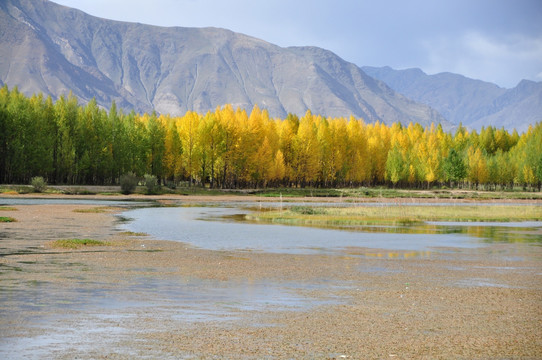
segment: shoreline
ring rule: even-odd
[[[525,244],[492,244],[476,249],[441,249],[434,252],[412,254],[374,249],[349,249],[340,255],[294,255],[259,252],[201,250],[180,242],[154,240],[144,236],[128,236],[116,230],[115,208],[103,213],[73,212],[78,209],[91,209],[95,205],[14,205],[18,210],[0,212],[17,218],[18,223],[0,224],[2,251],[0,262],[3,289],[9,289],[0,302],[0,353],[8,359],[17,357],[9,349],[61,359],[82,358],[106,358],[127,359],[135,357],[273,359],[302,358],[330,359],[337,358],[542,358],[542,247]],[[50,242],[59,236],[94,238],[113,242],[112,246],[66,250],[49,248]],[[246,196],[217,198],[204,196],[206,200],[219,202],[248,201]],[[155,197],[162,202],[177,200],[201,201],[201,197]],[[151,198],[137,195],[129,199]],[[105,196],[99,199],[122,200]],[[76,198],[70,194],[60,198]]]
[[[54,194],[40,193],[16,194],[0,193],[0,198],[12,199],[17,198],[29,199],[33,198],[40,199],[70,199],[93,200],[132,201],[147,201],[166,202],[170,201],[197,202],[280,202],[280,197],[272,196],[244,195],[227,194],[221,195],[186,195],[172,194],[150,195],[136,194],[124,195],[120,194],[108,195],[97,194],[87,195]],[[395,203],[399,204],[418,203],[422,204],[441,203],[509,203],[542,204],[542,199],[503,199],[497,198],[493,199],[481,198],[457,198],[397,197],[316,197],[284,196],[281,201],[285,203],[298,202],[307,202],[312,203],[316,202],[333,203]]]

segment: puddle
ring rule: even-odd
[[[337,299],[316,300],[302,293],[318,288],[313,284],[285,284],[269,282],[229,281],[216,281],[197,279],[177,279],[163,280],[151,277],[141,277],[132,283],[125,285],[113,285],[105,283],[79,282],[76,286],[63,288],[53,283],[34,281],[0,288],[0,315],[5,318],[12,316],[14,311],[18,313],[18,317],[40,318],[48,316],[52,313],[67,311],[92,311],[123,310],[131,308],[143,308],[155,311],[166,308],[169,315],[185,321],[204,321],[230,319],[240,312],[275,310],[273,311],[303,310],[332,301],[337,303]],[[331,289],[326,285],[326,289]]]
[[[85,358],[92,358],[92,352],[96,350],[97,346],[100,348],[110,348],[113,355],[118,341],[129,334],[129,329],[93,317],[84,319],[84,318],[65,324],[60,319],[49,324],[52,327],[38,335],[32,336],[10,337],[0,339],[0,357],[3,359],[41,359],[62,357],[63,358],[70,358],[69,354],[73,354],[72,358],[76,359],[83,354]],[[124,347],[122,353],[127,356],[138,354],[131,352],[130,348]]]
[[[26,324],[22,333],[17,326],[0,329],[0,359],[36,358],[53,358],[57,354],[91,354],[97,343],[101,349],[108,348],[108,343],[114,349],[123,336],[130,336],[134,326],[142,326],[139,322],[148,317],[153,319],[153,326],[179,325],[201,322],[220,322],[241,320],[249,314],[270,311],[306,311],[316,306],[327,304],[337,304],[345,300],[339,297],[314,298],[309,295],[311,291],[323,289],[340,291],[341,285],[334,282],[331,288],[328,283],[316,284],[239,281],[222,281],[182,278],[159,279],[151,277],[141,277],[128,284],[116,284],[81,282],[75,286],[63,288],[53,283],[36,281],[0,288],[0,315],[5,323]],[[261,325],[256,315],[249,318],[257,326]],[[122,355],[128,355],[125,347]],[[29,323],[32,330],[28,331]]]

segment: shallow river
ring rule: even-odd
[[[536,281],[542,274],[538,265],[529,267],[521,262],[525,251],[516,256],[515,250],[542,244],[542,222],[506,223],[453,223],[435,222],[411,226],[365,226],[342,230],[260,224],[245,221],[243,216],[260,208],[250,209],[248,204],[238,203],[230,207],[215,204],[187,207],[150,207],[125,210],[119,217],[118,230],[146,233],[153,239],[176,241],[201,249],[284,254],[324,254],[313,258],[322,265],[333,259],[349,265],[352,257],[361,263],[353,280],[338,280],[337,276],[295,281],[271,280],[265,277],[220,280],[176,275],[163,275],[143,262],[117,273],[103,274],[93,266],[92,257],[77,261],[62,253],[46,252],[34,257],[31,253],[0,268],[0,358],[7,359],[32,358],[105,358],[112,354],[120,358],[142,357],[160,358],[162,354],[156,351],[135,350],[138,338],[143,348],[153,345],[141,335],[148,331],[169,331],[199,323],[240,321],[249,317],[248,326],[265,328],[271,325],[257,315],[270,311],[308,311],[321,305],[343,305],[353,301],[353,294],[399,282],[401,291],[407,291],[420,268],[417,257],[430,258],[423,265],[432,266],[423,279],[444,287],[470,288],[485,287],[514,288],[517,284],[508,280],[508,274],[534,279],[532,287],[538,289]],[[74,204],[73,201],[47,199],[8,201],[0,198],[0,204]],[[118,202],[75,200],[77,204],[127,206],[144,206],[133,202]],[[433,252],[441,259],[456,250],[454,263],[433,263]],[[469,260],[473,256],[492,259],[491,267]],[[513,243],[508,250],[493,251],[495,243]],[[358,258],[380,253],[381,248],[385,259],[370,260]],[[414,261],[387,260],[391,258],[406,258],[406,254],[413,254]],[[0,253],[4,259],[11,260],[11,255]],[[95,257],[106,256],[98,252]]]
[[[474,248],[484,246],[491,242],[541,242],[541,235],[536,231],[542,227],[542,222],[495,222],[487,223],[451,222],[432,222],[408,226],[363,226],[343,230],[263,224],[243,221],[245,215],[252,211],[239,207],[166,207],[162,208],[144,208],[126,211],[121,215],[126,221],[120,226],[122,230],[148,234],[156,239],[179,241],[198,248],[213,250],[251,251],[296,254],[307,254],[322,253],[326,254],[341,253],[350,248],[374,248],[388,250],[398,250],[423,251],[447,248]]]

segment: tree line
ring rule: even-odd
[[[492,127],[483,128],[480,132],[468,130],[461,125],[452,133],[434,125],[425,128],[418,124],[388,126],[382,123],[366,124],[361,118],[327,118],[307,112],[302,118],[291,114],[284,119],[273,119],[256,105],[250,112],[227,105],[205,114],[188,111],[184,116],[174,117],[168,115],[125,113],[113,103],[109,111],[100,108],[93,99],[87,105],[80,105],[74,96],[60,97],[56,102],[40,94],[28,98],[14,87],[11,91],[6,85],[0,89],[0,183],[27,183],[33,176],[41,176],[52,184],[118,184],[121,176],[127,173],[155,175],[162,184],[183,182],[192,185],[227,188],[288,187],[335,187],[384,185],[417,188],[439,185],[458,187],[510,188],[516,185],[540,190],[542,182],[542,124],[538,123],[522,134]]]

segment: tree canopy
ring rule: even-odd
[[[301,117],[291,114],[285,119],[273,119],[256,105],[250,112],[227,105],[203,114],[190,111],[182,116],[174,117],[167,115],[125,113],[113,103],[109,111],[98,107],[94,100],[82,106],[74,96],[61,97],[55,102],[42,94],[26,97],[15,88],[10,90],[5,86],[0,89],[0,183],[27,183],[33,176],[43,176],[49,183],[66,184],[118,184],[121,176],[127,173],[155,175],[160,182],[185,182],[202,186],[233,188],[277,186],[305,186],[334,187],[384,185],[421,188],[437,184],[464,187],[510,187],[516,185],[540,189],[542,181],[542,123],[534,124],[524,134],[491,127],[472,132],[460,125],[454,133],[445,132],[440,126],[423,127],[418,124],[388,126],[380,122],[368,124],[357,118],[327,118],[307,112]]]

